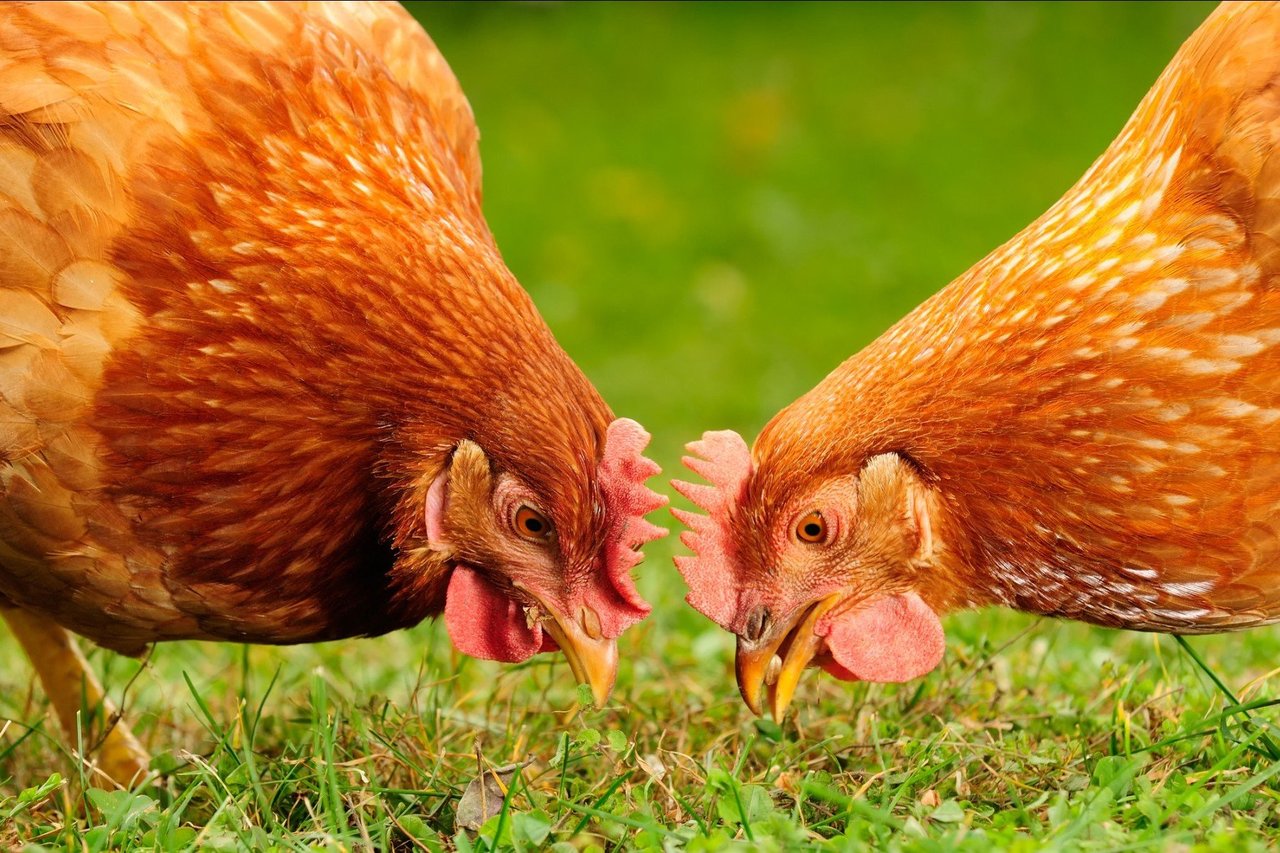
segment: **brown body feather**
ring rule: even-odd
[[[108,646],[131,651],[159,639],[208,638],[284,643],[377,633],[414,623],[444,607],[447,564],[426,540],[421,508],[428,488],[460,440],[474,439],[499,469],[516,470],[552,508],[566,565],[588,566],[605,530],[593,477],[611,412],[560,348],[502,262],[481,214],[476,133],[469,108],[443,58],[403,10],[388,4],[37,4],[0,10],[0,600],[47,616]]]

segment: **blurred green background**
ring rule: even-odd
[[[636,417],[654,433],[656,453],[666,461],[705,429],[732,427],[752,438],[767,419],[928,296],[1044,211],[1104,149],[1177,48],[1213,4],[719,3],[622,3],[410,4],[461,80],[481,127],[486,213],[505,257],[562,342],[620,414]]]

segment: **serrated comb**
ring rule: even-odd
[[[661,472],[661,467],[642,454],[651,437],[635,420],[620,418],[613,421],[607,429],[603,453],[598,469],[598,477],[607,514],[610,521],[603,553],[604,576],[627,605],[623,611],[600,613],[604,636],[617,637],[628,627],[644,618],[652,608],[641,596],[629,571],[643,559],[640,549],[644,544],[667,535],[669,531],[646,520],[644,515],[665,505],[668,499],[645,486],[645,481]]]
[[[730,528],[732,508],[741,500],[743,489],[752,471],[750,451],[744,439],[732,430],[706,432],[701,440],[689,443],[686,447],[691,454],[682,458],[684,465],[710,483],[705,485],[673,480],[672,485],[678,492],[704,511],[706,515],[672,508],[672,514],[689,529],[680,535],[681,541],[694,555],[675,557],[675,563],[690,589],[685,601],[730,632],[737,610],[737,597],[734,548]]]

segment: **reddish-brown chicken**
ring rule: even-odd
[[[387,632],[443,612],[452,641],[463,653],[509,662],[559,647],[601,701],[614,682],[617,636],[649,611],[628,575],[639,545],[661,533],[641,517],[662,502],[642,482],[658,469],[640,455],[648,435],[612,412],[556,342],[500,257],[480,211],[480,163],[471,111],[447,65],[420,27],[395,4],[5,4],[0,16],[0,610],[34,661],[62,722],[74,732],[82,696],[102,698],[63,628],[128,654],[154,641],[190,638],[263,643],[297,643]],[[140,770],[142,753],[119,727],[105,741],[102,768],[123,783]]]
[[[751,451],[734,432],[707,433],[687,463],[713,485],[676,485],[710,516],[681,514],[695,556],[679,559],[693,606],[738,636],[737,675],[744,700],[758,713],[766,682],[773,714],[782,717],[804,667],[816,663],[839,678],[902,682],[932,670],[944,652],[940,616],[955,609],[994,604],[1121,628],[1188,633],[1232,630],[1280,620],[1280,137],[1280,10],[1270,4],[1226,4],[1214,13],[1179,52],[1111,147],[1056,206],[835,371],[767,424]]]

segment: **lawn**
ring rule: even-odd
[[[944,666],[914,685],[848,685],[808,674],[785,724],[754,720],[736,694],[731,638],[683,604],[674,537],[651,546],[638,578],[656,614],[623,637],[620,681],[606,709],[589,708],[558,656],[510,668],[460,657],[435,623],[383,638],[286,649],[186,643],[160,646],[143,662],[94,650],[92,660],[167,776],[139,794],[88,792],[14,643],[0,635],[0,846],[79,849],[428,849],[432,850],[795,849],[804,845],[888,849],[1268,849],[1280,834],[1280,732],[1269,733],[1280,629],[1190,640],[1107,631],[991,610],[950,617]],[[639,419],[654,433],[653,454],[674,475],[682,445],[705,429],[732,427],[751,437],[776,410],[1050,205],[1104,148],[1175,50],[1211,7],[1205,4],[518,4],[415,5],[467,90],[483,134],[487,214],[507,260],[563,343],[619,413]],[[477,767],[521,766],[508,785],[486,789],[503,807],[476,832],[459,828],[475,815]]]

